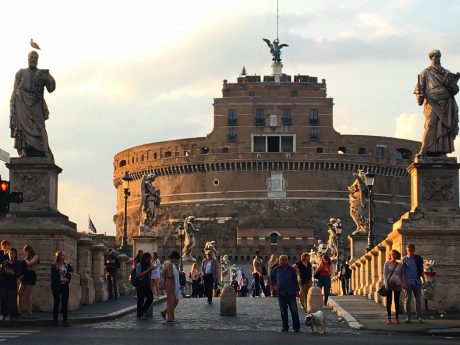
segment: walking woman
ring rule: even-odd
[[[17,298],[17,280],[20,274],[20,265],[17,259],[17,250],[14,248],[9,249],[7,259],[3,261],[0,274],[1,274],[1,320],[9,321],[11,317],[17,317],[17,306],[16,302]]]
[[[192,264],[190,273],[189,274],[190,279],[191,277],[192,283],[192,293],[191,297],[193,298],[197,298],[199,294],[200,280],[201,282],[200,272],[198,271],[196,262]]]
[[[23,248],[23,252],[25,256],[23,263],[22,278],[19,286],[17,302],[19,314],[23,312],[23,304],[24,298],[26,303],[26,316],[28,317],[32,316],[32,309],[33,305],[32,296],[32,290],[34,285],[36,285],[36,273],[35,268],[39,263],[39,256],[36,254],[31,245],[27,245]]]
[[[153,295],[150,283],[150,277],[153,267],[151,264],[151,254],[147,252],[144,252],[141,257],[140,262],[137,263],[136,268],[136,278],[137,300],[137,317],[142,320],[146,320],[146,312],[150,307],[153,301]]]
[[[55,253],[56,259],[55,263],[51,267],[51,287],[54,301],[53,312],[53,324],[56,328],[58,325],[58,315],[60,303],[62,307],[63,319],[63,327],[70,327],[67,321],[68,315],[69,285],[71,279],[71,275],[74,271],[71,265],[65,262],[65,255],[63,251],[58,251]]]
[[[278,263],[278,259],[276,255],[277,254],[272,254],[270,257],[268,264],[269,281],[270,287],[270,295],[273,297],[277,297],[276,285],[273,284],[270,279],[271,273],[279,264]]]
[[[160,282],[160,271],[161,263],[158,257],[158,253],[156,251],[152,253],[151,265],[153,268],[151,272],[151,285],[152,293],[159,297],[160,295],[159,280]]]
[[[387,301],[386,305],[387,311],[387,318],[386,323],[391,325],[391,309],[392,303],[394,300],[395,310],[395,323],[399,325],[400,301],[400,296],[402,288],[402,264],[396,261],[401,258],[401,254],[396,250],[392,250],[389,254],[388,261],[386,261],[384,265],[383,272],[384,284],[387,290]]]
[[[164,275],[166,291],[167,299],[167,305],[166,309],[160,312],[161,317],[168,322],[176,322],[174,311],[175,307],[178,305],[181,294],[179,279],[179,271],[176,264],[180,258],[180,254],[176,251],[172,251],[169,256],[169,260],[164,263]]]
[[[330,256],[325,255],[321,257],[321,262],[317,270],[318,280],[317,285],[319,288],[323,288],[324,304],[324,306],[327,306],[328,298],[330,293],[332,268]]]

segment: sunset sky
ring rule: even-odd
[[[51,113],[46,126],[57,166],[63,167],[59,187],[59,210],[78,224],[79,231],[87,231],[87,218],[89,213],[100,233],[114,234],[115,192],[113,185],[113,155],[129,147],[151,142],[206,135],[213,127],[213,97],[221,97],[222,79],[235,82],[242,67],[246,66],[248,74],[270,75],[271,55],[262,38],[276,39],[276,0],[188,1],[88,1],[17,0],[0,2],[0,41],[2,53],[0,67],[0,148],[17,157],[9,131],[9,103],[16,71],[27,66],[30,37],[41,46],[39,68],[49,68],[57,83],[56,92],[44,95]],[[460,29],[458,25],[460,1],[397,0],[328,0],[318,1],[296,0],[280,0],[280,42],[290,44],[283,51],[284,72],[290,75],[305,74],[327,79],[328,96],[334,98],[334,127],[341,133],[391,136],[420,140],[423,127],[422,109],[417,106],[413,92],[418,73],[429,64],[427,53],[435,47],[442,51],[442,64],[453,72],[460,71]],[[1,162],[0,171],[3,178],[9,176],[6,167]]]

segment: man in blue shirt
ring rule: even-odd
[[[288,314],[288,306],[291,313],[293,324],[293,328],[295,332],[300,332],[300,325],[298,312],[296,298],[299,289],[297,278],[297,274],[294,268],[288,264],[288,260],[286,255],[281,255],[279,258],[279,265],[271,273],[270,277],[273,284],[276,288],[281,314],[282,322],[283,324],[282,329],[283,333],[289,331]]]
[[[402,261],[402,285],[406,292],[405,308],[406,312],[406,316],[405,323],[410,323],[411,319],[411,313],[412,295],[415,297],[416,317],[421,324],[423,321],[421,317],[421,296],[422,282],[421,278],[423,274],[423,258],[419,255],[415,255],[415,245],[409,243],[406,248],[406,255]]]

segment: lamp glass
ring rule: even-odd
[[[129,175],[127,171],[123,177],[122,176],[122,181],[123,189],[129,189],[129,183],[132,179]]]
[[[368,186],[372,187],[374,185],[375,175],[374,173],[368,172],[365,175],[365,180],[366,186]]]

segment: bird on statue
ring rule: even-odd
[[[31,37],[30,42],[31,47],[36,49],[41,50],[39,46],[36,42],[35,43]]]

